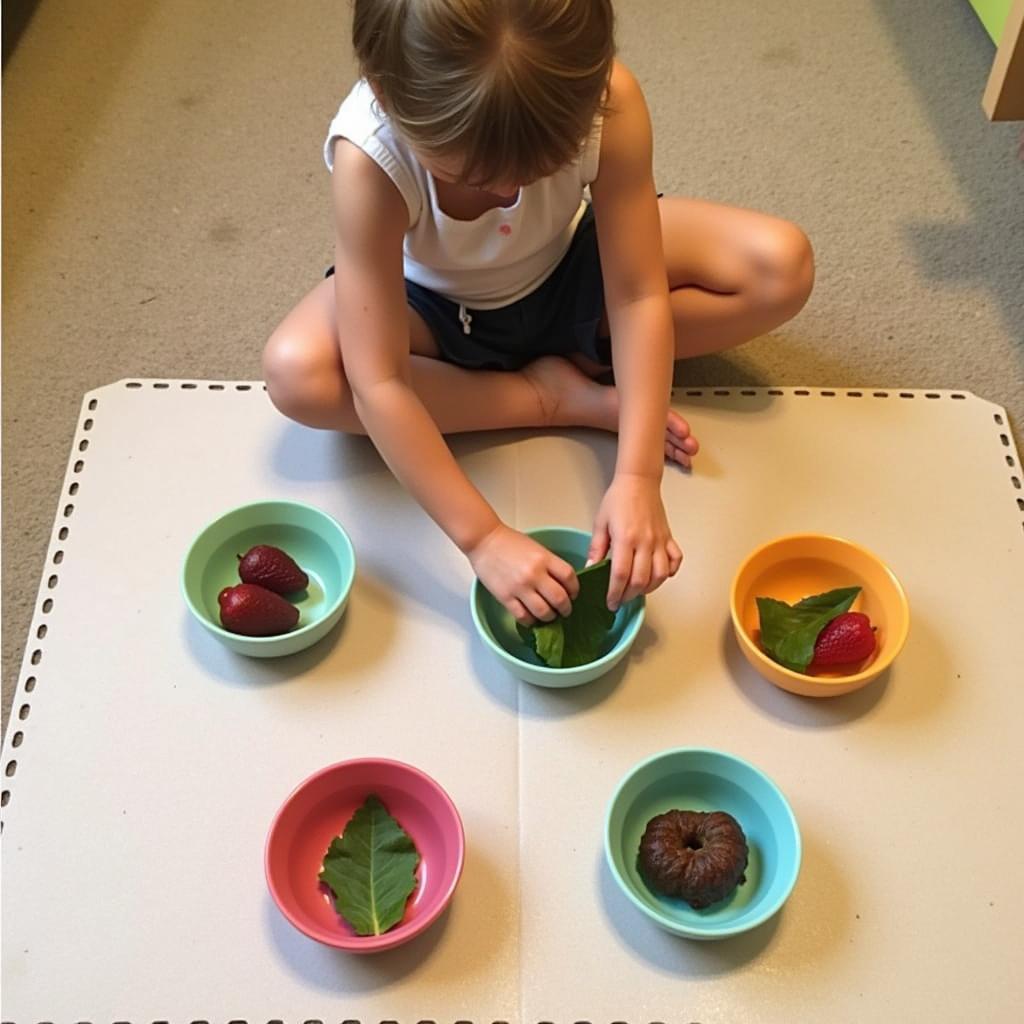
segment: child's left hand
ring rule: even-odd
[[[616,474],[602,501],[596,517],[587,563],[600,561],[611,554],[612,566],[607,606],[613,610],[639,595],[652,592],[679,569],[683,556],[672,535],[661,498],[659,479],[626,474]]]

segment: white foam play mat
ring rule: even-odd
[[[3,1020],[14,1024],[446,1022],[553,1024],[1018,1020],[1024,1000],[1024,882],[1021,877],[1024,690],[1024,478],[1003,409],[966,393],[772,388],[677,390],[674,400],[704,445],[692,473],[667,469],[663,494],[686,559],[680,574],[648,599],[646,622],[629,657],[608,676],[573,690],[540,689],[514,679],[477,638],[469,615],[470,566],[395,482],[367,440],[302,429],[280,417],[257,382],[120,381],[85,396],[3,749]],[[466,867],[448,911],[416,941],[376,956],[354,956],[304,937],[277,910],[263,875],[264,839],[277,808],[299,782],[323,766],[362,755],[396,758],[428,772],[451,796],[465,823]],[[648,755],[676,746],[705,746],[734,753],[764,770],[790,801],[803,837],[803,867],[788,903],[766,925],[724,942],[692,942],[657,928],[618,888],[603,857],[604,812],[619,779]],[[841,535],[878,553],[901,580],[912,608],[909,641],[888,674],[864,689],[830,701],[802,698],[773,687],[746,664],[731,633],[727,596],[736,566],[767,539],[805,530]],[[286,658],[260,661],[233,654],[191,619],[178,588],[183,556],[199,529],[226,510],[266,497],[298,500],[324,509],[346,528],[356,549],[357,577],[342,622],[314,648]],[[507,522],[522,529],[555,524],[588,529],[615,460],[613,436],[578,432],[472,435],[451,441],[462,466]]]

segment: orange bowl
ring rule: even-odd
[[[840,696],[869,684],[887,670],[904,646],[909,627],[909,607],[903,588],[894,574],[877,556],[861,546],[841,538],[816,534],[796,534],[770,541],[751,553],[739,568],[733,580],[730,597],[730,611],[737,642],[746,659],[761,675],[780,688],[803,696],[822,697]],[[850,585],[862,588],[851,610],[866,613],[876,629],[877,645],[874,655],[849,671],[825,671],[812,675],[793,671],[772,660],[761,648],[757,597],[772,597],[791,604],[803,598]]]

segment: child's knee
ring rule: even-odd
[[[330,346],[297,334],[283,324],[271,336],[264,348],[262,360],[263,375],[271,401],[285,416],[314,426],[325,408],[332,408],[336,414],[348,394],[341,367],[340,356]]]
[[[269,395],[276,403],[280,400],[287,401],[297,393],[308,389],[317,372],[316,359],[310,356],[308,345],[285,328],[278,328],[268,340],[263,350],[262,363],[263,372]]]
[[[794,316],[805,304],[813,287],[815,270],[813,249],[807,235],[794,223],[783,220],[773,220],[770,228],[765,231],[761,239],[757,258],[766,290],[766,297],[772,304],[782,306],[788,316]]]

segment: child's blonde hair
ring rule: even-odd
[[[548,175],[577,157],[604,102],[614,54],[614,18],[610,0],[354,0],[353,42],[362,73],[373,87],[381,105],[399,134],[426,156],[461,160],[460,181],[470,184],[526,183]]]

